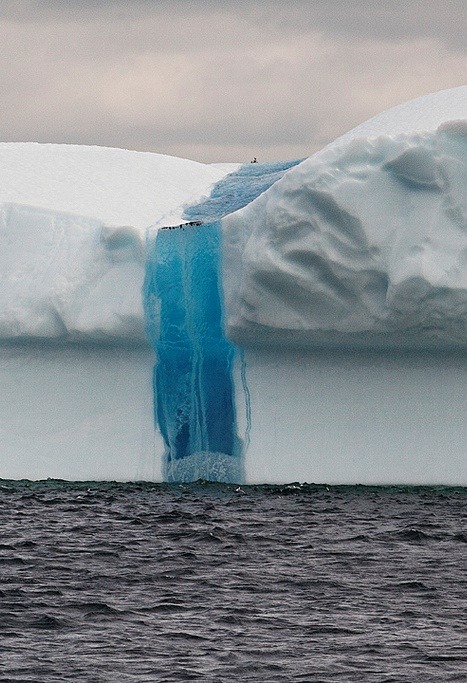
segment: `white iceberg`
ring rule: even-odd
[[[467,223],[467,88],[462,87],[416,99],[366,122],[302,163],[287,165],[206,165],[161,155],[75,146],[0,143],[0,478],[132,479],[189,478],[206,475],[229,479],[229,457],[244,455],[247,482],[302,480],[335,483],[467,484]],[[177,276],[162,293],[150,279],[166,255]],[[229,404],[231,440],[222,436],[214,402],[223,390]],[[200,219],[213,226],[203,255],[203,238],[209,228],[157,232],[161,228]],[[217,319],[204,326],[203,303],[211,307],[214,291],[225,320],[224,334]],[[166,462],[173,444],[188,457]],[[172,359],[172,331],[184,341]],[[204,268],[219,272],[209,285],[203,284]],[[163,343],[153,384],[154,351]],[[177,361],[185,362],[184,371],[172,383]],[[208,446],[230,442],[227,454]],[[209,372],[217,373],[215,385],[209,387]],[[219,360],[219,348],[226,349],[228,360]],[[213,336],[219,335],[220,345],[213,351]]]

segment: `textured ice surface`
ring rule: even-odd
[[[358,128],[290,171],[261,196],[241,210],[224,219],[224,279],[227,331],[232,340],[247,346],[373,346],[383,348],[465,348],[467,344],[467,120],[450,120],[451,115],[467,117],[467,87],[415,100],[413,128],[410,133],[410,105],[404,105]]]

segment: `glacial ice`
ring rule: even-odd
[[[420,349],[463,348],[467,346],[467,121],[434,121],[435,129],[389,134],[389,112],[383,118],[386,133],[373,137],[345,136],[295,168],[249,205],[224,219],[224,281],[227,335],[241,346],[266,346],[409,348]],[[467,109],[467,88],[460,88],[448,102],[462,100]],[[432,113],[428,96],[424,106]],[[376,131],[376,122],[367,128]]]
[[[222,247],[220,217],[245,205],[280,178],[297,161],[279,164],[249,164],[238,169],[215,185],[209,198],[185,209],[185,217],[191,219],[187,224],[160,230],[155,235],[149,234],[144,297],[147,335],[155,350],[157,361],[154,372],[155,415],[166,449],[163,461],[163,476],[168,481],[190,480],[199,472],[204,479],[238,482],[244,480],[244,452],[247,439],[242,440],[237,429],[237,405],[234,376],[236,366],[240,360],[238,351],[225,335],[221,259]],[[245,392],[245,380],[242,376],[242,387]]]
[[[62,145],[0,142],[0,477],[90,479],[191,479],[200,477],[255,482],[296,480],[335,483],[467,484],[467,208],[466,203],[467,87],[426,96],[382,113],[297,165],[207,165],[160,155]],[[200,219],[205,225],[171,230],[159,229]]]

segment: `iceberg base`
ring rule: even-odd
[[[272,351],[250,349],[245,352],[246,372],[251,404],[251,428],[246,456],[246,480],[250,483],[305,481],[310,483],[353,484],[467,485],[467,359],[465,353],[435,353],[355,351]]]
[[[245,479],[243,461],[241,458],[224,454],[204,451],[200,451],[193,454],[182,459],[173,460],[167,463],[164,468],[164,479],[169,482],[190,482],[205,479],[211,481],[229,483],[243,483]]]

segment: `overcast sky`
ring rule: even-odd
[[[206,162],[289,159],[307,156],[357,124],[391,106],[426,93],[465,84],[467,69],[467,3],[463,0],[259,0],[0,0],[0,140],[94,144],[165,153]]]

